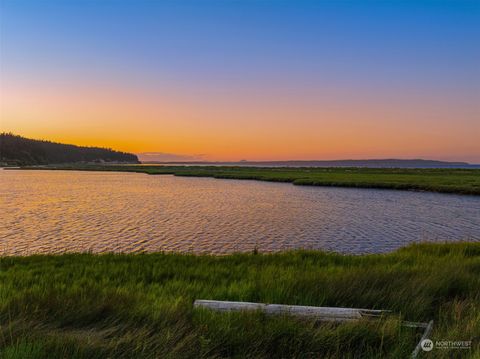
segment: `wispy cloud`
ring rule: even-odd
[[[205,160],[205,154],[198,154],[192,155],[178,154],[159,152],[145,152],[143,153],[138,153],[137,155],[140,161],[143,162],[157,161],[161,162],[182,161],[198,161]]]

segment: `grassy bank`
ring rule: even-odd
[[[86,166],[49,166],[50,169],[59,169],[138,172],[150,174],[173,174],[179,176],[186,176],[209,177],[231,179],[245,179],[280,182],[290,182],[296,185],[337,186],[346,187],[377,188],[426,191],[480,195],[480,169],[391,169],[385,168],[381,169],[365,168],[276,168],[208,166],[138,166],[134,165],[128,166],[102,166],[98,165]],[[39,169],[36,167],[26,167],[26,169]]]
[[[8,257],[0,258],[0,345],[2,358],[217,358],[221,357],[284,358],[407,358],[421,333],[399,325],[400,320],[422,321],[435,320],[432,340],[473,340],[472,350],[439,350],[420,355],[431,358],[468,357],[479,357],[480,309],[480,243],[414,245],[387,255],[354,256],[300,251],[266,255],[258,254],[238,254],[220,257],[173,254],[102,255],[84,254],[69,254],[54,256]],[[198,298],[323,306],[342,306],[393,310],[392,314],[384,320],[337,325],[317,324],[311,321],[284,317],[265,317],[259,313],[220,314],[191,308],[193,300]]]

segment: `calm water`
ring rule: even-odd
[[[56,253],[65,251],[124,252],[149,251],[186,251],[220,253],[236,251],[250,251],[257,247],[261,251],[272,251],[296,248],[323,249],[349,253],[386,252],[416,241],[473,240],[480,241],[480,197],[384,190],[294,186],[289,184],[233,180],[223,180],[139,174],[59,171],[30,171],[0,170],[0,254]]]

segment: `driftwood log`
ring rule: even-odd
[[[322,307],[258,303],[229,301],[203,300],[194,300],[194,308],[205,308],[221,312],[244,311],[260,311],[267,314],[278,315],[285,314],[302,317],[307,317],[323,321],[327,321],[342,322],[358,320],[364,318],[377,318],[391,311],[387,310],[379,310],[352,308],[332,307]],[[420,340],[411,355],[412,359],[416,358],[421,348],[421,342],[428,337],[433,327],[433,320],[428,323],[418,322],[402,322],[403,326],[415,328],[423,328],[424,332]]]
[[[222,312],[239,311],[261,311],[267,314],[277,315],[280,314],[286,314],[294,316],[306,317],[310,317],[326,321],[349,321],[356,320],[367,317],[378,317],[387,312],[386,310],[379,310],[333,307],[322,307],[306,306],[292,305],[270,304],[246,302],[225,301],[205,300],[195,300],[194,307],[200,307]]]

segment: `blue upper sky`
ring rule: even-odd
[[[170,76],[177,78],[199,77],[210,81],[266,79],[278,76],[307,82],[317,80],[354,83],[364,81],[389,86],[401,86],[413,83],[417,86],[458,86],[468,90],[470,85],[478,89],[480,54],[480,1],[379,1],[284,1],[280,0],[208,1],[121,1],[117,0],[95,1],[48,1],[2,0],[2,64],[5,71],[32,72],[40,69],[60,71],[86,71],[94,63],[97,70],[111,72],[127,70],[147,77]]]

